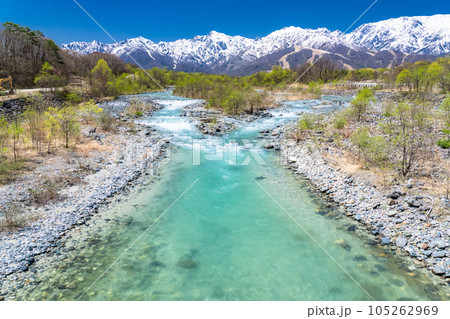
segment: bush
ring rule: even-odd
[[[450,147],[450,139],[447,139],[443,138],[445,139],[440,139],[437,141],[437,145],[444,149],[449,149]]]
[[[308,92],[314,94],[319,99],[322,94],[322,90],[317,82],[310,82],[308,86]]]
[[[21,209],[15,204],[13,203],[9,203],[0,209],[0,231],[3,231],[12,230],[16,228],[23,227],[25,223],[25,219],[23,218]]]
[[[114,129],[114,124],[115,120],[113,116],[108,112],[106,111],[102,111],[104,112],[101,112],[98,118],[98,120],[102,129],[105,131],[110,131]]]
[[[336,129],[343,129],[347,124],[347,122],[344,117],[340,114],[338,114],[334,119],[333,124]]]
[[[98,106],[93,100],[87,101],[89,102],[84,103],[80,106],[80,110],[81,116],[84,122],[87,123],[92,123],[97,115],[101,114],[103,110],[103,109]]]
[[[360,150],[362,151],[368,148],[370,138],[369,131],[366,127],[359,127],[351,136],[351,140],[354,145]]]
[[[359,127],[351,136],[351,140],[354,145],[358,148],[360,156],[368,163],[376,166],[380,166],[385,165],[389,158],[389,144],[383,136],[372,136],[369,131],[366,127]]]
[[[298,128],[301,130],[311,130],[315,128],[317,126],[318,116],[317,116],[313,114],[306,114],[302,116],[298,123]]]
[[[53,181],[48,178],[46,178],[39,189],[33,189],[29,188],[28,191],[32,200],[36,203],[40,204],[44,204],[57,199],[60,197],[59,191],[60,187],[59,183]]]
[[[144,115],[146,111],[150,109],[151,105],[145,103],[137,99],[134,99],[130,101],[130,105],[125,109],[125,113],[130,116],[140,117]]]
[[[6,160],[1,162],[0,163],[0,184],[6,184],[6,183],[14,181],[15,179],[18,175],[18,171],[20,171],[24,166],[25,165],[23,161],[21,161],[11,162]]]
[[[351,101],[351,107],[357,120],[360,121],[363,116],[364,115],[371,104],[372,103],[376,101],[371,90],[367,88],[366,88],[359,90],[357,95],[355,99]]]

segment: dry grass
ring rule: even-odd
[[[91,140],[86,143],[77,145],[77,149],[78,153],[84,155],[82,156],[88,157],[91,152],[108,152],[112,151],[112,147],[108,145],[100,145],[97,141]]]

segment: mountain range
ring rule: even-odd
[[[148,39],[141,37],[134,38],[111,44],[107,44],[96,41],[88,42],[74,42],[60,45],[63,48],[85,54],[96,52],[105,52],[117,55],[124,61],[134,63],[133,58],[144,68],[161,67],[182,71],[216,73],[224,73],[232,75],[247,75],[258,71],[271,69],[273,65],[280,65],[286,68],[293,68],[306,62],[311,63],[323,56],[333,61],[341,68],[353,69],[365,67],[378,68],[392,67],[410,61],[430,59],[450,53],[450,13],[430,16],[402,17],[371,23],[363,24],[350,33],[346,34],[340,31],[331,31],[325,28],[313,29],[305,29],[298,27],[287,27],[260,38],[252,39],[240,36],[231,36],[214,31],[206,35],[196,36],[191,39],[182,39],[170,42],[155,43]]]

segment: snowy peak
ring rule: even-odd
[[[408,17],[395,18],[374,23],[370,23],[362,25],[346,36],[347,40],[357,45],[376,50],[395,50],[407,53],[439,55],[450,53],[450,14],[443,15]]]
[[[96,52],[105,52],[114,54],[129,62],[130,54],[145,67],[161,66],[176,69],[191,71],[220,72],[235,69],[242,69],[244,64],[253,64],[253,71],[269,68],[271,63],[278,63],[282,56],[293,51],[302,52],[302,58],[291,62],[289,67],[294,67],[303,61],[311,61],[318,52],[334,54],[335,58],[339,55],[343,66],[352,65],[356,67],[364,67],[366,58],[362,59],[361,54],[369,53],[373,56],[383,60],[379,67],[383,65],[394,65],[403,61],[393,61],[390,55],[376,54],[380,51],[393,51],[405,54],[417,54],[437,56],[450,53],[450,15],[443,15],[408,17],[397,18],[362,25],[349,34],[345,34],[340,31],[331,31],[325,28],[307,29],[291,26],[273,32],[263,38],[251,39],[240,36],[231,36],[216,31],[212,31],[205,35],[199,35],[189,39],[180,39],[175,41],[155,43],[143,37],[132,38],[113,44],[105,44],[97,41],[89,42],[75,42],[61,45],[62,48],[73,50],[85,54]],[[310,57],[306,59],[305,49],[309,50]]]

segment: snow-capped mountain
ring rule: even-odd
[[[346,39],[350,42],[369,49],[380,50],[394,50],[406,53],[440,55],[450,53],[450,14],[444,15],[406,17],[396,18],[378,22],[365,24],[362,25],[346,36]]]
[[[374,67],[387,67],[407,61],[429,58],[425,56],[418,57],[415,55],[442,55],[450,52],[450,15],[437,15],[424,17],[406,17],[365,24],[348,34],[323,28],[315,29],[305,29],[297,27],[288,27],[274,32],[262,38],[252,39],[239,36],[231,36],[213,31],[207,35],[197,36],[191,39],[182,39],[171,42],[162,42],[156,43],[142,37],[134,38],[112,44],[105,44],[97,41],[89,42],[73,42],[60,47],[84,54],[95,52],[105,52],[115,54],[127,62],[137,61],[144,67],[163,67],[185,71],[198,71],[234,74],[246,74],[261,70],[268,69],[277,64],[292,68],[299,64],[316,60],[319,56],[325,56],[336,62],[343,68]]]

